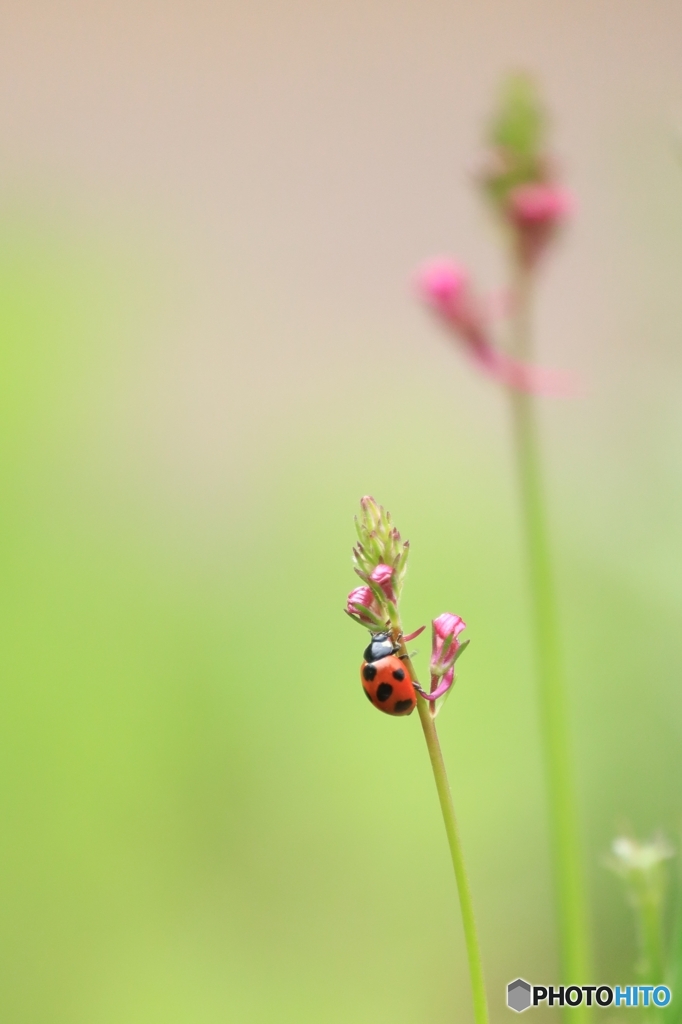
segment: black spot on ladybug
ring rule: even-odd
[[[372,702],[372,697],[370,693],[363,687],[363,691],[370,702]]]
[[[393,692],[393,687],[388,683],[380,683],[377,688],[376,695],[377,698],[380,702],[384,702],[389,699]]]
[[[376,667],[370,664],[366,664],[363,669],[363,676],[365,680],[369,682],[373,681],[376,675],[377,671]]]
[[[411,698],[406,699],[397,701],[394,706],[394,711],[397,713],[401,713],[407,710],[413,706],[413,702]]]
[[[404,670],[400,669],[395,669],[392,674],[394,679],[401,681],[405,678],[405,674]]]

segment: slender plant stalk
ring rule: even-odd
[[[663,983],[665,975],[665,962],[663,945],[662,910],[660,900],[651,894],[647,894],[642,901],[639,910],[640,950],[641,948],[640,983],[658,985]]]
[[[652,890],[645,885],[640,885],[635,902],[635,911],[637,922],[639,957],[636,973],[640,985],[661,985],[665,979],[665,958],[663,945],[662,894]],[[654,1010],[651,1004],[647,1007],[641,1006],[638,1015],[641,1022],[653,1021],[659,1011]]]
[[[561,983],[581,985],[589,983],[591,972],[590,942],[576,799],[568,738],[568,719],[544,498],[539,443],[532,395],[516,390],[510,390],[516,457],[527,551],[534,626],[541,726],[548,791],[551,843],[560,943]],[[517,267],[513,298],[513,336],[514,356],[525,361],[531,358],[530,307],[531,301],[531,274],[522,267]],[[589,1012],[584,1005],[568,1011],[574,1021],[585,1018]]]
[[[682,989],[682,868],[681,859],[678,854],[674,896],[674,909],[665,982],[671,988],[673,995]],[[681,1000],[673,998],[663,1012],[662,1016],[665,1024],[678,1024],[682,1016]],[[678,849],[682,849],[682,833],[678,843]]]
[[[471,980],[475,1024],[488,1024],[488,1010],[481,954],[473,908],[473,903],[453,801],[434,720],[427,701],[417,694],[418,710],[430,758],[443,817],[457,885]],[[408,655],[405,659],[412,679],[416,681],[416,676]],[[407,656],[406,647],[402,644],[401,655]]]

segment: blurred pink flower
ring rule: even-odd
[[[514,230],[519,257],[527,267],[534,267],[559,227],[573,212],[574,202],[570,193],[554,184],[540,183],[532,183],[518,186],[510,192],[507,202],[507,216]]]
[[[457,263],[443,258],[431,261],[423,266],[416,275],[417,290],[426,303],[452,327],[459,331],[472,346],[485,342],[486,321],[484,311],[475,298],[466,269]]]
[[[466,269],[454,262],[441,258],[428,263],[416,274],[416,286],[421,297],[434,311],[444,325],[459,337],[471,359],[486,373],[507,387],[536,394],[565,395],[574,393],[576,387],[565,374],[518,361],[495,347],[491,340],[489,315],[475,295]]]
[[[538,183],[519,186],[511,191],[509,198],[509,204],[510,216],[519,223],[537,223],[541,222],[557,224],[565,220],[574,211],[574,201],[572,195],[566,190],[554,185]]]

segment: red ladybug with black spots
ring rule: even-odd
[[[399,648],[393,641],[389,633],[372,634],[372,640],[364,652],[364,659],[361,669],[361,678],[365,695],[377,709],[392,716],[405,716],[411,714],[416,704],[415,689],[408,670],[396,653]]]

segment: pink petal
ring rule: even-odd
[[[575,206],[573,198],[569,192],[555,185],[536,183],[519,186],[512,191],[509,196],[509,207],[511,215],[517,222],[528,223],[550,222],[557,223],[567,218],[573,211]]]
[[[370,579],[382,587],[387,584],[391,583],[393,577],[394,569],[390,566],[383,564],[378,564],[370,575]]]
[[[395,604],[395,595],[392,586],[392,582],[394,573],[394,569],[390,566],[383,564],[379,564],[372,572],[369,578],[381,588],[389,601]]]
[[[521,362],[488,344],[481,344],[476,346],[468,346],[467,350],[475,363],[488,375],[509,388],[534,394],[558,397],[572,397],[578,394],[579,388],[576,379],[568,373]]]
[[[425,692],[421,695],[427,700],[433,702],[446,693],[452,687],[454,680],[454,670],[451,670],[443,677],[435,689],[434,688],[431,693],[427,694]],[[434,680],[432,680],[432,685]]]
[[[367,624],[371,624],[372,620],[368,616],[364,615],[362,609],[366,608],[372,611],[376,615],[380,615],[380,609],[375,599],[373,592],[369,586],[364,585],[354,589],[348,596],[347,601],[346,610],[348,614],[356,618],[362,623]]]
[[[443,640],[450,636],[457,637],[466,627],[464,620],[460,617],[451,613],[443,613],[433,620],[433,625],[436,636]]]
[[[369,586],[360,586],[351,591],[347,599],[347,606],[350,610],[351,605],[359,604],[369,608],[375,598]]]
[[[462,296],[468,287],[469,278],[465,269],[459,265],[445,258],[439,258],[431,261],[420,269],[416,276],[416,283],[418,291],[426,302],[442,312],[451,312],[457,305]]]

